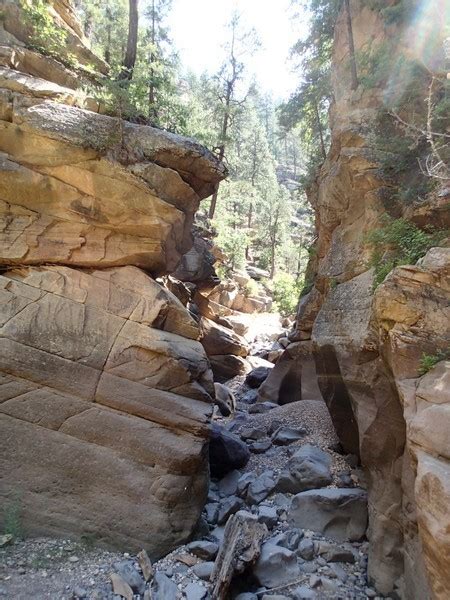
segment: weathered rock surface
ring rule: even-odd
[[[289,493],[296,494],[302,491],[324,487],[330,484],[332,480],[330,468],[331,462],[329,455],[319,448],[310,444],[305,444],[301,449],[296,452],[288,462],[287,467],[281,474],[277,484],[277,490],[284,493]]]
[[[24,526],[29,533],[91,534],[108,543],[148,549],[152,557],[159,556],[188,537],[199,516],[206,493],[207,478],[205,449],[211,410],[212,378],[195,323],[178,300],[135,267],[86,272],[55,266],[11,271],[1,277],[2,312],[1,329],[2,380],[1,394],[3,505],[12,502],[18,489],[22,489],[21,506]]]
[[[0,98],[4,114],[11,105],[10,114],[0,122],[1,175],[0,180],[2,231],[0,242],[2,264],[36,264],[47,262],[86,267],[103,267],[132,264],[157,274],[172,270],[191,244],[190,229],[193,214],[200,200],[211,192],[211,184],[224,175],[213,156],[192,141],[150,127],[126,124],[120,129],[117,119],[49,101],[36,104],[35,98],[30,103],[25,96],[15,94],[14,101]]]
[[[258,401],[262,402],[267,401],[275,402],[281,405],[305,399],[323,399],[317,383],[316,367],[312,353],[312,346],[310,341],[304,342],[297,342],[289,344],[259,389]]]
[[[367,495],[363,490],[355,488],[343,489],[332,489],[310,490],[300,493],[293,497],[292,503],[288,516],[289,523],[294,527],[310,529],[321,532],[328,537],[340,541],[358,541],[365,535],[367,526]]]
[[[342,446],[345,451],[359,456],[368,478],[369,522],[369,581],[382,594],[396,593],[403,598],[445,598],[450,592],[448,539],[443,533],[449,522],[441,510],[447,492],[443,479],[448,468],[448,412],[441,394],[443,363],[419,379],[419,371],[422,353],[433,356],[448,349],[449,329],[448,299],[449,295],[449,268],[448,249],[434,248],[415,266],[399,267],[392,272],[373,294],[373,272],[369,268],[372,249],[368,243],[368,234],[382,225],[385,212],[407,218],[422,225],[440,227],[448,225],[437,193],[428,201],[388,206],[382,201],[386,182],[381,180],[371,149],[370,133],[375,130],[378,117],[385,108],[385,88],[360,86],[352,92],[348,66],[349,52],[346,13],[343,9],[338,18],[334,39],[332,79],[334,100],[331,110],[331,146],[317,181],[308,192],[316,214],[317,239],[307,274],[310,290],[300,301],[295,332],[289,338],[296,343],[311,339],[320,389],[329,409]],[[350,0],[350,9],[356,54],[393,42],[397,57],[405,53],[403,32],[398,24],[387,27],[381,11],[370,10],[366,3]],[[425,402],[418,396],[423,380],[432,392]]]
[[[210,437],[209,452],[210,467],[212,476],[221,478],[231,471],[241,468],[246,465],[250,457],[250,453],[246,444],[235,435],[218,425],[212,425]]]

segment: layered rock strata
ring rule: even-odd
[[[449,594],[450,579],[448,512],[449,449],[448,390],[444,387],[448,374],[448,362],[441,362],[426,375],[420,376],[422,354],[437,357],[445,354],[450,336],[448,307],[450,262],[447,248],[434,248],[415,266],[397,267],[373,295],[374,272],[369,268],[372,251],[367,234],[382,226],[386,209],[382,192],[387,183],[382,180],[373,157],[371,135],[386,99],[386,87],[360,85],[356,91],[351,91],[347,19],[343,8],[336,25],[333,54],[333,79],[334,101],[331,110],[332,144],[316,184],[310,189],[310,198],[316,213],[317,242],[307,273],[310,290],[300,301],[296,331],[289,337],[296,342],[312,340],[319,385],[344,450],[358,455],[368,476],[369,524],[369,579],[382,594],[394,592],[407,599],[447,598]],[[406,34],[401,25],[386,23],[381,12],[370,9],[366,3],[355,0],[350,2],[355,53],[375,53],[392,39],[399,56],[410,51],[405,44]],[[423,204],[389,206],[395,217],[402,216],[422,225],[449,226],[442,207],[445,188],[440,197],[436,194]],[[389,93],[395,93],[395,80],[389,80]]]
[[[200,328],[180,300],[150,277],[169,273],[192,244],[190,231],[195,209],[225,175],[225,169],[210,152],[191,140],[150,127],[135,125],[85,109],[90,106],[75,90],[80,75],[56,59],[38,53],[29,47],[30,31],[18,17],[19,2],[6,2],[0,39],[9,45],[0,49],[0,195],[1,331],[1,393],[2,518],[11,510],[20,510],[22,527],[28,534],[86,535],[107,544],[138,549],[145,547],[154,559],[186,540],[195,526],[206,496],[208,473],[206,450],[214,389],[211,370],[200,339]],[[76,53],[80,64],[93,65],[102,73],[108,68],[87,49],[69,2],[49,2],[49,10],[58,26],[67,29],[67,52]]]

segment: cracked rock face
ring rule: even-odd
[[[212,378],[195,323],[178,300],[135,267],[86,272],[63,267],[46,267],[11,271],[1,278],[2,320],[1,438],[4,482],[2,504],[7,506],[19,491],[24,528],[31,533],[51,532],[57,534],[89,533],[106,542],[135,548],[146,547],[153,556],[159,556],[187,538],[200,513],[207,480],[205,447],[211,410]]]
[[[145,547],[153,559],[165,554],[188,538],[197,523],[208,490],[207,443],[213,391],[212,375],[197,325],[180,301],[150,277],[171,273],[191,246],[191,225],[200,200],[210,195],[227,171],[214,155],[192,140],[150,127],[132,124],[99,113],[98,103],[75,90],[86,81],[88,66],[105,75],[109,67],[88,49],[69,1],[57,0],[48,4],[49,15],[68,33],[58,61],[28,48],[31,33],[17,0],[6,0],[0,26],[0,264],[3,274],[0,280],[0,416],[2,507],[19,508],[26,533],[79,536],[86,534],[102,543],[138,550]],[[75,55],[79,65],[76,72],[68,66],[67,55]]]
[[[382,189],[386,184],[380,177],[371,148],[370,134],[383,107],[383,86],[367,88],[362,85],[352,93],[348,68],[348,36],[345,11],[341,11],[336,26],[333,51],[333,80],[334,102],[331,108],[331,146],[316,183],[311,187],[309,196],[315,210],[317,231],[316,251],[308,266],[307,278],[312,287],[300,302],[296,330],[291,339],[312,341],[319,386],[330,411],[334,426],[345,451],[359,456],[368,478],[369,529],[370,548],[368,568],[369,580],[381,594],[390,595],[393,591],[403,598],[446,598],[450,594],[448,516],[442,507],[448,505],[449,436],[448,389],[444,392],[444,373],[448,371],[448,361],[438,365],[425,376],[419,377],[422,353],[433,356],[448,348],[449,330],[448,296],[449,258],[447,248],[434,248],[416,265],[395,268],[374,293],[370,262],[372,250],[366,239],[370,232],[383,226],[383,215],[394,208],[383,205]],[[403,46],[404,32],[395,27],[387,28],[379,11],[370,10],[366,3],[351,0],[352,25],[356,53],[384,41],[397,41],[397,56],[408,53]],[[433,227],[448,226],[442,207],[442,199],[432,196],[424,205],[395,206],[399,216]]]

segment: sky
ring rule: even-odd
[[[170,35],[184,65],[198,74],[204,71],[215,72],[223,60],[223,45],[226,39],[226,25],[234,9],[239,12],[246,27],[254,27],[261,42],[261,47],[249,62],[248,71],[253,74],[263,90],[272,94],[275,99],[287,98],[296,88],[298,76],[292,73],[288,58],[290,48],[302,34],[302,29],[306,25],[305,20],[293,19],[292,12],[289,8],[291,0],[173,0],[173,7],[169,19]]]

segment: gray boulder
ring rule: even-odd
[[[279,445],[288,445],[303,438],[307,434],[306,430],[302,428],[298,428],[284,427],[282,426],[275,432],[272,438],[273,443]]]
[[[269,439],[265,439],[267,440],[262,440],[255,442],[249,446],[251,452],[255,453],[256,454],[260,454],[264,453],[271,448],[273,442]]]
[[[209,581],[214,568],[215,562],[209,561],[207,562],[198,563],[192,567],[193,573],[199,578],[206,581]]]
[[[237,470],[233,470],[224,477],[219,483],[219,492],[221,496],[230,496],[236,494],[237,486],[239,480],[241,476],[241,472]]]
[[[228,519],[231,515],[235,513],[243,507],[244,503],[242,499],[236,496],[232,496],[225,499],[221,504],[219,508],[218,521],[219,525],[225,524]]]
[[[177,585],[162,572],[157,571],[154,577],[151,588],[151,596],[152,600],[177,600],[178,590]]]
[[[291,551],[295,551],[298,547],[300,542],[303,538],[303,532],[298,529],[291,529],[283,533],[278,534],[269,540],[272,543],[284,547]]]
[[[276,525],[278,521],[278,516],[277,511],[275,507],[264,505],[260,505],[258,512],[258,521],[267,525],[268,528],[270,529]]]
[[[136,569],[131,561],[127,560],[114,562],[113,567],[114,571],[128,584],[135,593],[139,594],[143,594],[145,586],[144,580]]]
[[[194,541],[187,545],[187,550],[199,558],[203,560],[211,560],[215,559],[219,549],[218,545],[216,543],[205,541]]]
[[[254,369],[246,376],[245,383],[251,388],[257,388],[262,385],[262,384],[268,376],[270,372],[270,367],[261,366]]]
[[[249,504],[258,504],[266,498],[268,497],[271,492],[275,489],[276,483],[273,472],[269,471],[269,472],[264,473],[255,479],[248,487],[246,499]]]
[[[291,507],[288,513],[288,521],[293,527],[305,528],[322,533],[328,537],[340,541],[357,541],[362,539],[366,532],[368,515],[367,508],[367,493],[359,488],[340,488],[336,489],[311,490],[300,493],[293,497]]]
[[[267,433],[265,428],[253,426],[248,426],[241,429],[240,435],[242,439],[256,441],[266,437]]]
[[[269,542],[265,542],[262,546],[260,555],[253,569],[253,574],[260,585],[269,589],[284,585],[294,581],[299,578],[301,572],[295,554],[287,549]]]
[[[289,461],[286,469],[281,474],[277,486],[277,490],[281,492],[295,494],[307,490],[320,488],[329,485],[332,481],[332,477],[330,469],[331,465],[331,457],[325,452],[319,448],[310,444],[305,444],[300,450],[295,453]]]
[[[298,552],[299,556],[305,560],[310,560],[314,559],[315,551],[313,540],[305,538],[299,543],[298,548]]]
[[[186,600],[202,600],[206,598],[208,591],[207,589],[198,583],[193,582],[188,584],[184,590],[184,595],[185,593]]]
[[[231,471],[245,466],[250,458],[250,452],[246,444],[240,440],[237,436],[225,430],[223,427],[213,424],[211,427],[209,450],[210,468],[211,476],[221,478]]]
[[[258,395],[258,391],[255,389],[251,389],[241,398],[241,402],[247,404],[253,404],[257,401]]]

